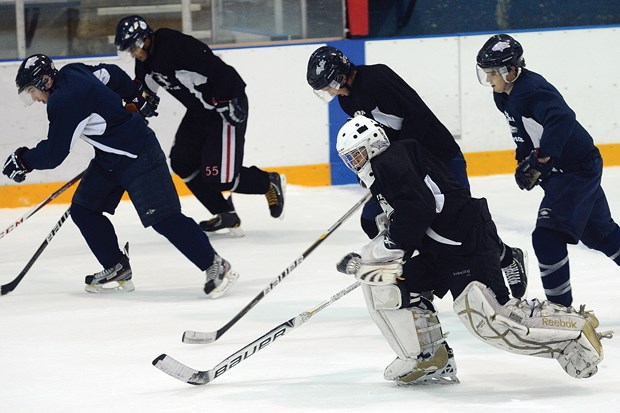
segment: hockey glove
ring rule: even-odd
[[[533,150],[529,155],[518,164],[515,174],[515,179],[517,184],[521,190],[530,190],[541,183],[546,178],[547,178],[553,169],[552,161],[545,163],[540,163],[536,150]]]
[[[359,269],[361,265],[361,256],[358,254],[353,252],[346,255],[337,263],[336,268],[338,272],[349,275],[354,275]]]
[[[230,100],[216,100],[214,97],[212,103],[216,110],[221,115],[224,120],[233,126],[238,126],[244,122],[247,118],[247,114],[241,107],[238,103],[237,97]]]
[[[398,248],[387,233],[381,233],[368,244],[362,248],[361,254],[361,265],[354,275],[360,282],[371,285],[392,284],[396,282],[396,278],[402,275],[402,269],[404,250]]]
[[[23,154],[29,149],[25,147],[20,147],[14,152],[9,156],[4,164],[3,170],[3,174],[18,183],[24,182],[27,173],[31,172],[32,169],[29,169],[25,164],[22,159]]]
[[[142,114],[145,118],[156,116],[158,116],[158,112],[156,112],[160,101],[160,98],[143,83],[138,80],[133,80],[137,87],[132,98],[127,103],[125,108],[129,111],[137,111]]]

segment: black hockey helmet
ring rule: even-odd
[[[115,45],[118,51],[125,51],[137,43],[141,42],[145,38],[151,35],[153,31],[148,24],[145,19],[137,15],[131,15],[133,16],[128,16],[121,19],[116,28],[115,41]]]
[[[58,72],[52,60],[47,56],[43,54],[35,54],[25,59],[21,64],[18,70],[16,78],[16,85],[19,93],[23,92],[27,87],[32,86],[43,91],[46,91],[45,85],[46,81],[43,76],[47,75],[50,76],[53,80]]]
[[[525,67],[525,61],[523,57],[523,49],[520,43],[510,36],[506,34],[499,34],[491,37],[482,47],[478,53],[477,58],[477,63],[480,68],[503,67]]]
[[[318,49],[310,56],[307,69],[307,83],[315,90],[320,90],[328,87],[339,88],[346,78],[351,69],[352,65],[347,57],[341,51],[334,47],[330,46],[323,46]]]

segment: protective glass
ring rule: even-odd
[[[500,67],[482,68],[478,65],[476,65],[477,72],[477,76],[480,83],[485,86],[491,86],[494,78],[500,77],[506,82],[510,83],[506,77],[509,72],[508,68],[505,66]]]
[[[366,146],[361,146],[363,147],[355,148],[348,152],[340,154],[340,156],[346,165],[351,170],[356,173],[364,167],[368,160],[368,154]]]
[[[22,91],[17,94],[24,105],[25,106],[29,106],[33,104],[35,100],[32,94],[36,89],[34,86],[30,85],[31,86],[26,86]]]
[[[336,76],[336,78],[330,82],[327,86],[319,90],[313,90],[316,96],[317,96],[322,100],[327,103],[334,99],[335,96],[337,96],[337,92],[341,87],[344,83],[346,79],[346,75],[343,74]]]
[[[133,54],[140,50],[144,47],[144,39],[137,39],[135,42],[124,50],[117,49],[117,54],[123,62],[130,62],[134,59]]]

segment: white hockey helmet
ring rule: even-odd
[[[368,186],[372,183],[367,182],[372,175],[371,170],[370,159],[386,150],[390,144],[389,140],[382,126],[377,122],[369,118],[362,115],[357,115],[346,122],[338,132],[336,147],[338,153],[347,167],[357,174]]]

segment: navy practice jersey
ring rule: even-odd
[[[375,178],[370,190],[390,220],[389,234],[399,248],[406,250],[418,249],[422,252],[436,252],[462,245],[465,241],[473,225],[480,222],[480,209],[476,199],[471,198],[468,191],[462,188],[454,181],[450,172],[445,165],[434,157],[416,140],[401,140],[393,143],[382,153],[371,159],[372,170]]]
[[[175,30],[162,28],[154,32],[152,45],[146,62],[136,61],[135,73],[137,79],[144,82],[147,75],[171,94],[189,110],[213,110],[212,100],[229,100],[233,98],[243,96],[245,92],[245,83],[233,67],[226,64],[203,42]]]
[[[62,67],[55,78],[52,91],[47,102],[47,112],[49,123],[47,139],[42,141],[35,147],[24,153],[24,161],[31,169],[52,169],[61,164],[68,155],[73,144],[79,139],[83,139],[95,148],[95,158],[105,169],[112,169],[122,156],[135,158],[146,141],[146,133],[152,133],[139,113],[130,113],[125,110],[121,97],[131,97],[135,90],[135,85],[129,76],[116,65],[101,64],[96,66],[90,66],[79,63],[73,63]]]
[[[520,161],[529,155],[532,150],[539,148],[539,157],[552,157],[555,168],[568,170],[582,161],[598,154],[598,150],[594,145],[592,137],[576,119],[576,115],[567,104],[558,90],[540,75],[526,69],[522,69],[522,73],[514,84],[510,94],[502,93],[494,93],[494,99],[497,107],[505,116],[510,128],[513,139],[517,146],[515,158]]]
[[[445,162],[452,160],[461,150],[449,131],[438,119],[413,88],[408,85],[405,81],[386,65],[379,64],[364,66],[356,66],[356,74],[348,96],[338,96],[341,107],[349,116],[353,117],[355,113],[360,112],[366,116],[372,118],[383,125],[390,141],[406,139],[414,139],[422,143],[433,155]]]

